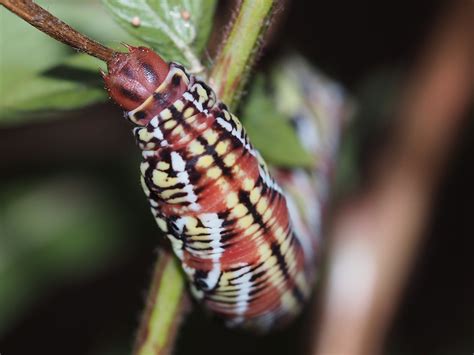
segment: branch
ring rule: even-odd
[[[146,308],[136,337],[136,341],[133,353],[135,355],[161,355],[168,354],[172,348],[179,326],[185,312],[189,307],[189,302],[185,288],[185,281],[180,269],[179,263],[174,256],[169,253],[164,251],[160,251],[155,267],[154,273],[148,295]]]
[[[55,39],[80,51],[88,54],[104,61],[110,60],[115,52],[111,49],[89,38],[75,30],[40,6],[30,0],[0,0],[0,4],[23,19],[27,22],[41,31]]]
[[[211,73],[209,82],[216,92],[220,100],[228,104],[229,107],[234,108],[240,99],[241,91],[247,81],[251,69],[263,43],[261,40],[269,27],[271,18],[274,12],[275,4],[277,0],[261,0],[257,1],[249,0],[242,0],[235,15],[235,19],[224,38],[221,45],[221,49],[217,56],[216,61]]]

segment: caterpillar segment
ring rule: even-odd
[[[176,63],[166,64],[154,51],[141,47],[129,47],[130,52],[117,55],[108,65],[109,73],[103,77],[111,97],[127,111],[126,116],[134,126],[133,130],[143,158],[140,168],[142,185],[158,225],[170,241],[175,254],[180,260],[194,297],[208,309],[225,319],[228,325],[249,328],[262,332],[283,325],[298,314],[311,291],[313,260],[310,238],[306,233],[295,233],[285,197],[280,187],[271,176],[260,154],[255,150],[239,120],[219,101],[211,88]]]

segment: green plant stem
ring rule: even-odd
[[[137,334],[133,355],[161,355],[168,354],[172,348],[179,324],[183,316],[184,311],[188,308],[189,302],[185,288],[185,281],[180,269],[180,266],[175,257],[168,252],[161,250],[156,263],[150,289],[147,298],[146,308],[142,318],[141,324]]]
[[[277,0],[242,0],[239,5],[237,12],[234,16],[235,19],[224,38],[213,68],[211,72],[209,82],[216,92],[220,100],[227,103],[229,107],[235,108],[240,98],[242,89],[246,83],[251,69],[257,55],[262,45],[262,39],[270,24]]]

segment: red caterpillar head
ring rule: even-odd
[[[107,64],[108,70],[108,74],[103,74],[106,87],[112,99],[123,108],[128,111],[135,109],[154,93],[155,89],[164,81],[169,71],[169,66],[161,57],[149,48],[127,46],[129,53],[116,53],[112,59]]]

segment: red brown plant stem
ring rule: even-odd
[[[31,0],[0,0],[2,5],[23,19],[27,22],[41,31],[55,39],[80,51],[88,54],[104,61],[109,61],[113,56],[115,51],[91,39],[75,30],[65,23],[41,7]]]

